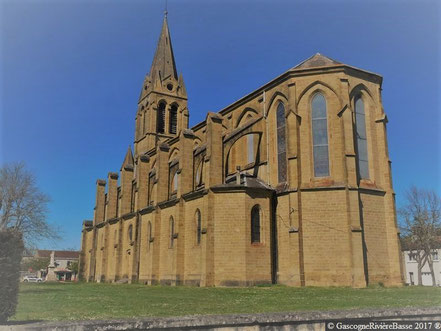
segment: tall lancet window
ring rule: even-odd
[[[364,103],[361,97],[356,99],[355,104],[356,129],[358,157],[359,177],[362,179],[368,179],[369,177],[368,153],[367,146],[366,125]]]
[[[252,209],[251,214],[251,243],[259,243],[261,238],[260,237],[260,226],[261,228],[260,221],[260,209],[259,205],[255,205]]]
[[[173,217],[171,215],[169,223],[170,225],[169,231],[170,229],[170,239],[169,248],[173,248],[175,233],[174,233],[175,231],[174,226],[175,226]]]
[[[201,222],[201,214],[198,208],[196,211],[196,243],[198,246],[201,242],[201,235],[202,231]]]
[[[286,127],[285,108],[282,102],[280,102],[277,108],[276,116],[277,132],[277,148],[278,170],[278,183],[287,182],[287,172],[286,149]]]
[[[165,110],[166,106],[165,103],[161,102],[162,103],[159,103],[157,111],[157,132],[160,133],[164,133],[165,129]]]
[[[322,177],[329,176],[329,166],[328,143],[327,120],[327,114],[326,101],[324,97],[321,93],[317,93],[312,100],[312,125],[313,147],[314,171],[314,177]]]
[[[176,105],[172,105],[170,110],[169,121],[169,133],[174,134],[178,133],[177,132],[177,107]]]

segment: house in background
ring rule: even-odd
[[[428,263],[424,263],[422,270],[422,284],[419,284],[418,277],[418,263],[416,257],[416,251],[409,250],[405,250],[402,252],[403,256],[403,262],[405,266],[406,282],[407,285],[414,285],[433,286],[433,282]],[[435,276],[435,280],[436,286],[441,286],[441,247],[432,251],[432,255],[433,267]]]
[[[79,259],[80,252],[76,251],[67,251],[37,250],[35,256],[37,258],[51,258],[52,251],[54,255],[54,264],[55,268],[53,270],[56,280],[63,281],[75,281],[77,278],[77,271],[72,269],[73,265],[78,263]],[[47,275],[47,269],[45,270],[40,270],[38,276],[44,279]]]

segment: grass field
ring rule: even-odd
[[[135,317],[193,315],[198,314],[222,314],[276,312],[304,310],[326,310],[377,307],[426,307],[441,306],[441,288],[420,287],[355,289],[349,288],[298,288],[279,286],[240,288],[203,288],[179,286],[175,287],[149,286],[134,284],[53,283],[52,283],[34,284],[21,284],[17,311],[14,320],[61,320],[127,318]]]

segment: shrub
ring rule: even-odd
[[[20,264],[24,247],[23,246],[22,236],[15,231],[7,229],[0,231],[0,299],[0,323],[6,322],[8,318],[14,315],[16,310],[19,286]]]

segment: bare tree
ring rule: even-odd
[[[59,237],[56,230],[46,221],[47,205],[49,201],[49,197],[40,191],[36,185],[35,178],[25,167],[24,163],[5,164],[0,169],[0,232],[8,229],[17,232],[21,234],[27,246],[35,245],[40,239],[58,239]]]
[[[440,247],[441,225],[441,199],[435,192],[416,188],[413,185],[406,193],[405,200],[405,204],[399,209],[398,213],[401,223],[401,229],[404,235],[402,240],[403,246],[409,249],[416,260],[418,264],[418,283],[422,285],[422,269],[427,262],[431,273],[433,286],[436,286],[432,254],[435,249]]]

